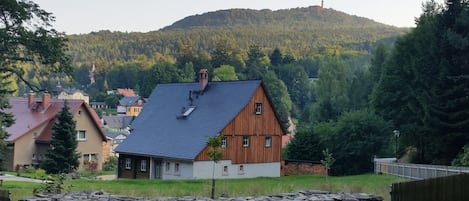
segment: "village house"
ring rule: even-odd
[[[130,124],[134,118],[135,117],[129,116],[103,116],[102,120],[104,125],[104,131],[106,135],[111,141],[111,155],[115,156],[116,155],[114,151],[114,150],[130,133]]]
[[[117,108],[117,115],[124,116],[130,116],[135,117],[139,115],[143,108],[145,101],[146,100],[142,97],[138,96],[125,96],[120,99]]]
[[[76,89],[69,89],[67,90],[63,90],[58,94],[57,99],[68,99],[66,100],[75,99],[79,99],[84,100],[88,105],[89,103],[89,95],[88,95],[80,90]]]
[[[187,179],[212,178],[212,167],[216,178],[233,178],[276,177],[280,176],[281,168],[281,154],[282,136],[286,129],[282,128],[271,102],[261,81],[257,80],[208,83],[208,77],[207,70],[202,69],[199,74],[199,83],[181,83],[159,84],[154,90],[140,115],[133,121],[131,134],[114,150],[119,153],[118,170],[118,178],[175,179]],[[210,149],[206,144],[209,137],[213,137],[218,134],[222,134],[222,145],[223,159],[214,165],[207,153]]]
[[[102,129],[101,121],[95,111],[89,107],[84,100],[68,100],[52,99],[49,93],[43,93],[42,99],[36,99],[34,93],[30,93],[27,98],[10,98],[9,101],[12,107],[5,111],[13,114],[16,121],[14,125],[5,129],[10,135],[6,140],[8,142],[9,152],[7,155],[6,166],[7,170],[14,170],[18,167],[37,166],[46,159],[45,157],[48,149],[49,149],[52,136],[52,130],[53,126],[56,121],[56,115],[62,110],[65,100],[76,123],[78,147],[76,151],[81,155],[79,169],[85,169],[84,164],[93,161],[97,163],[97,170],[101,170],[103,163],[108,159],[110,152],[110,145]]]

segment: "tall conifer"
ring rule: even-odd
[[[43,166],[45,170],[49,173],[57,174],[58,173],[68,173],[72,172],[78,168],[79,164],[78,160],[79,156],[76,150],[78,143],[76,139],[76,123],[73,119],[73,117],[68,106],[66,100],[62,109],[57,115],[56,121],[53,127],[52,135],[51,146],[46,155],[47,158]]]

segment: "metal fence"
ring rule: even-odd
[[[465,173],[469,173],[469,168],[467,167],[444,166],[436,165],[427,165],[417,164],[399,163],[391,162],[388,160],[375,160],[375,173],[379,173],[393,175],[413,179],[418,180],[439,177],[455,175]]]

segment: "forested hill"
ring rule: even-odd
[[[178,21],[171,25],[164,28],[162,30],[185,29],[200,27],[222,27],[245,26],[253,25],[256,26],[279,26],[286,27],[290,29],[295,28],[304,29],[304,26],[325,26],[356,27],[361,27],[380,28],[387,29],[391,27],[366,18],[356,16],[352,16],[342,12],[331,9],[322,8],[318,6],[309,6],[311,7],[303,8],[285,9],[273,11],[268,9],[259,10],[245,9],[233,9],[210,12],[199,15],[190,16]]]
[[[331,51],[343,54],[368,54],[378,40],[392,39],[408,30],[386,25],[365,18],[349,15],[339,11],[312,6],[307,8],[284,9],[276,11],[239,9],[223,10],[187,17],[161,30],[144,33],[132,32],[131,33],[102,31],[79,35],[69,35],[70,53],[76,66],[96,64],[97,70],[106,69],[113,65],[117,65],[134,60],[143,58],[153,61],[161,60],[161,56],[166,57],[176,57],[178,49],[182,45],[191,47],[195,54],[199,54],[203,52],[209,53],[214,50],[217,42],[227,40],[232,48],[236,48],[238,52],[245,53],[250,45],[257,45],[268,53],[278,47],[285,53],[292,55],[296,58],[303,58],[324,55]]]

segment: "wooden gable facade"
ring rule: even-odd
[[[250,101],[246,106],[220,133],[226,140],[226,145],[223,151],[223,160],[231,160],[233,164],[260,163],[280,162],[281,158],[281,140],[283,132],[274,110],[265,90],[261,84],[256,90]],[[202,152],[198,154],[196,161],[207,161],[211,159],[208,156],[209,147],[206,147]],[[249,146],[243,146],[243,137],[249,137]],[[261,111],[256,114],[256,104],[258,108],[261,103]]]

